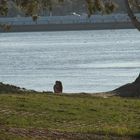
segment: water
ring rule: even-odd
[[[92,93],[112,90],[126,83],[133,81],[138,75],[140,71],[140,33],[136,30],[103,30],[98,31],[74,31],[52,32],[44,32],[22,33],[0,33],[0,81],[6,83],[12,84],[29,89],[32,89],[40,91],[51,91],[55,81],[60,80],[63,82],[64,92],[88,92]]]

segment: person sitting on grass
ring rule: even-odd
[[[62,93],[63,92],[63,88],[62,83],[61,81],[56,81],[54,86],[53,89],[54,89],[54,93]]]

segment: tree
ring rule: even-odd
[[[128,15],[130,18],[134,26],[140,31],[140,23],[137,18],[134,14],[134,13],[131,8],[129,1],[130,0],[124,0],[125,2],[126,7]],[[139,11],[140,9],[140,5],[138,0],[136,0],[132,1],[136,3],[133,3],[133,7],[134,5]]]
[[[26,16],[32,16],[34,21],[38,20],[37,19],[38,14],[40,9],[46,8],[50,11],[50,15],[52,15],[53,5],[56,5],[57,3],[61,3],[65,0],[10,0],[17,4],[18,7],[22,10],[23,10]],[[97,12],[103,14],[109,14],[113,12],[114,12],[117,7],[117,4],[113,1],[115,0],[85,0],[85,4],[87,4],[88,14],[90,18],[90,15],[94,14]],[[128,15],[129,16],[131,20],[133,25],[139,30],[140,30],[140,23],[135,15],[134,9],[135,10],[140,11],[140,0],[124,0]],[[7,1],[9,0],[0,0],[0,15],[7,15],[8,11],[8,5]]]

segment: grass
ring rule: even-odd
[[[21,140],[30,140],[35,139],[34,135],[28,133],[31,129],[33,132],[31,133],[40,133],[36,134],[37,138],[46,139],[44,132],[48,131],[70,134],[91,134],[104,136],[104,139],[111,137],[132,138],[136,138],[134,137],[140,138],[140,99],[115,97],[105,98],[98,97],[87,95],[65,95],[43,94],[26,93],[22,94],[0,94],[0,138],[3,138],[3,140],[14,140],[12,139]]]

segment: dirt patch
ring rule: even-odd
[[[40,129],[34,128],[26,129],[22,128],[18,128],[10,127],[0,126],[0,130],[1,132],[17,136],[28,138],[43,139],[60,140],[101,140],[105,139],[118,140],[138,140],[137,138],[123,137],[119,137],[115,136],[99,134],[85,133],[79,133],[65,132],[61,132],[57,130]]]

